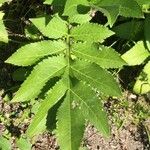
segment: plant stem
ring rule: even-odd
[[[67,71],[66,71],[68,78],[68,86],[70,89],[70,76],[69,78],[70,70],[70,53],[71,49],[70,36],[70,28],[68,23],[68,34],[66,40],[67,45],[68,49],[67,47],[66,51],[67,65]]]

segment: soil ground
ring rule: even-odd
[[[109,138],[105,138],[91,125],[87,125],[87,127],[85,131],[85,134],[83,139],[82,146],[88,150],[150,150],[150,143],[149,143],[147,134],[145,128],[141,124],[137,124],[133,123],[132,119],[132,114],[130,113],[125,113],[124,110],[126,108],[117,108],[118,117],[120,117],[119,119],[125,120],[124,121],[124,123],[118,128],[116,124],[116,120],[113,119],[112,110],[112,105],[114,105],[115,100],[109,100],[113,103],[110,104],[109,105],[107,101],[106,107],[109,115],[109,119],[111,126],[111,135]],[[20,111],[20,105],[18,104],[13,105],[9,105],[6,103],[4,103],[2,97],[0,100],[0,111],[4,116],[9,118],[11,113],[14,112],[18,111],[18,116],[13,118],[12,116],[11,124],[7,125],[1,122],[0,125],[0,134],[4,134],[6,132],[6,128],[12,135],[12,140],[13,150],[18,150],[18,149],[15,145],[15,137],[25,132],[29,123],[31,120],[30,118],[23,123],[20,127],[15,126],[15,123],[19,115],[22,115],[22,111]],[[59,147],[57,143],[55,136],[48,132],[46,132],[42,134],[37,137],[35,144],[32,145],[32,150],[59,150]],[[148,127],[150,127],[150,121],[147,120]],[[130,114],[129,117],[125,115]]]

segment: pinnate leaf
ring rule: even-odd
[[[73,88],[71,90],[72,95],[74,95],[74,103],[77,104],[76,107],[80,107],[79,108],[86,120],[88,120],[105,136],[109,136],[110,134],[109,126],[108,123],[107,116],[103,108],[101,101],[95,93],[90,87],[86,85],[81,82],[80,82]]]
[[[64,51],[65,50],[67,46],[66,45],[63,41],[51,41],[47,40],[49,41],[44,41],[32,43],[26,45],[20,48],[5,62],[20,66],[25,66],[32,65],[39,60],[39,59],[44,57],[45,56],[54,55],[52,54],[57,54]]]
[[[116,68],[121,67],[126,64],[125,63],[123,59],[122,60],[120,56],[114,49],[106,47],[101,45],[88,43],[84,42],[86,43],[77,43],[73,45],[73,52],[77,57],[87,60],[91,62],[93,62],[104,68]]]
[[[109,126],[108,127],[107,117],[105,113],[102,109],[102,105],[100,101],[90,87],[86,85],[81,82],[80,83],[78,82],[77,84],[72,87],[69,88],[65,99],[62,105],[59,109],[57,116],[58,121],[57,124],[57,130],[56,134],[58,138],[58,141],[62,149],[77,150],[80,145],[80,144],[84,131],[86,120],[88,120],[97,127],[98,130],[102,132],[107,137],[110,133]]]
[[[85,126],[84,123],[85,121],[80,111],[79,107],[74,107],[73,103],[74,97],[75,99],[74,95],[72,95],[70,91],[68,91],[63,103],[62,104],[59,109],[57,115],[58,122],[57,123],[57,128],[56,135],[58,138],[58,142],[62,150],[78,150],[78,149],[80,145],[81,140],[83,136]],[[76,104],[76,101],[75,102]]]
[[[69,20],[67,22],[61,19],[58,15],[54,15],[52,18],[44,17],[34,19],[30,19],[33,23],[42,34],[50,39],[47,41],[43,41],[30,44],[20,48],[13,56],[9,58],[6,62],[22,66],[26,66],[35,64],[36,65],[31,73],[21,86],[12,101],[17,102],[29,101],[30,99],[34,99],[46,92],[47,92],[44,99],[38,109],[32,122],[27,131],[27,135],[32,138],[40,132],[46,129],[46,125],[47,113],[51,114],[51,122],[53,126],[57,119],[57,124],[56,135],[58,138],[58,142],[62,150],[78,150],[84,133],[85,124],[89,121],[100,131],[107,137],[110,133],[106,112],[102,108],[102,102],[97,96],[97,92],[101,93],[107,96],[121,96],[121,91],[117,83],[111,74],[103,68],[113,68],[122,67],[125,63],[113,49],[96,44],[96,42],[102,42],[107,38],[114,34],[114,33],[104,26],[92,23],[85,23],[86,19],[82,21],[83,14],[78,14],[76,2],[80,2],[78,0],[72,1],[68,0],[65,7],[66,11],[70,11],[70,15],[79,19],[78,21],[72,20],[72,21],[82,25],[78,25],[70,23],[71,18],[63,17]],[[48,1],[53,4],[58,3],[58,5],[64,4],[65,1],[56,0],[52,1]],[[64,41],[64,43],[59,40],[54,42],[54,39],[60,39]],[[51,83],[50,80],[55,85],[51,87]],[[31,52],[25,52],[31,49]]]
[[[63,73],[63,71],[66,66],[66,61],[63,56],[59,56],[57,57],[50,57],[39,63],[33,70],[29,76],[21,86],[19,90],[17,92],[15,96],[12,101],[15,102],[23,101],[27,101],[29,100],[37,97],[48,80],[56,76],[58,76]]]
[[[88,63],[83,61],[76,61],[72,66],[71,68],[73,73],[75,77],[86,82],[93,87],[94,87],[99,91],[105,94],[105,95],[114,96],[121,96],[121,92],[119,87],[115,80],[114,79],[111,74],[108,73],[108,72],[97,65]]]
[[[49,109],[53,107],[64,95],[67,89],[67,85],[66,87],[65,82],[62,78],[60,81],[58,81],[54,87],[48,91],[47,95],[43,102],[41,104],[39,108],[37,113],[36,114],[27,131],[27,135],[30,137],[32,137],[38,134],[42,124],[42,126],[46,126],[46,117]],[[44,123],[43,121],[44,118]]]
[[[52,18],[50,18],[46,16],[47,17],[43,17],[31,19],[31,21],[39,30],[42,34],[50,38],[54,38],[55,39],[60,38],[66,35],[67,35],[68,32],[67,23],[63,20],[57,15],[56,15]]]
[[[102,42],[107,38],[114,34],[114,33],[107,28],[103,26],[96,24],[90,23],[86,23],[79,26],[75,27],[71,30],[71,36],[76,40],[82,41],[93,42]]]

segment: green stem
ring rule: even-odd
[[[70,32],[69,23],[68,25],[68,34],[66,38],[66,42],[68,47],[66,51],[67,65],[67,71],[66,71],[68,78],[68,86],[70,89],[70,76],[69,78],[70,72],[70,53],[71,49],[70,36]]]

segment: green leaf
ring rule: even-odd
[[[74,75],[76,77],[80,80],[82,80],[86,82],[91,86],[97,88],[97,90],[105,94],[105,95],[114,96],[121,96],[121,91],[117,83],[113,78],[111,74],[108,73],[108,72],[97,65],[88,63],[83,61],[76,61],[72,66],[71,68]]]
[[[40,59],[44,57],[45,56],[47,56],[60,53],[64,51],[67,47],[65,43],[62,41],[40,41],[42,42],[37,42],[29,44],[26,45],[18,49],[10,58],[6,60],[6,63],[9,63],[20,66],[25,66],[32,65]]]
[[[120,56],[114,49],[102,46],[102,45],[99,46],[96,44],[85,43],[87,42],[84,43],[77,43],[73,45],[73,52],[77,57],[87,60],[91,62],[93,62],[104,68],[116,68],[121,67],[126,64],[123,59],[122,60]]]
[[[0,136],[0,149],[5,150],[11,150],[11,142],[2,136]]]
[[[59,56],[57,57],[50,57],[39,63],[33,70],[29,76],[21,86],[19,90],[17,92],[15,96],[12,101],[13,102],[27,101],[31,99],[36,98],[41,91],[44,86],[48,80],[56,76],[59,76],[63,71],[66,66],[66,61],[63,56]]]
[[[85,124],[85,123],[87,119],[96,126],[98,130],[102,132],[107,137],[110,133],[109,126],[107,121],[107,117],[105,113],[102,109],[102,105],[96,95],[94,91],[91,90],[91,88],[81,82],[79,84],[79,82],[74,85],[74,86],[69,88],[65,99],[61,107],[59,108],[57,118],[58,120],[57,125],[57,129],[56,134],[58,138],[58,142],[60,145],[62,150],[68,149],[69,150],[78,150],[84,132]]]
[[[147,78],[150,85],[150,61],[145,65],[144,70],[144,71],[147,75]]]
[[[30,137],[32,137],[38,134],[41,130],[41,126],[45,126],[46,122],[46,117],[49,109],[53,106],[63,97],[66,92],[67,88],[63,79],[61,79],[61,80],[57,82],[55,86],[51,89],[50,90],[47,94],[46,98],[44,100],[41,104],[38,110],[38,111],[35,116],[29,127],[28,126],[27,135]]]
[[[130,40],[134,40],[141,39],[141,34],[143,34],[143,21],[139,20],[131,20],[133,21],[126,22],[114,27],[113,30],[116,34],[118,36],[124,39]]]
[[[136,82],[134,86],[133,91],[138,94],[145,94],[149,92],[150,92],[150,83],[149,83],[141,78],[144,78],[142,77],[144,76],[140,75]]]
[[[86,85],[81,82],[80,81],[71,91],[72,95],[74,95],[74,104],[76,104],[76,107],[80,107],[79,108],[86,120],[88,120],[106,137],[110,135],[110,131],[108,123],[107,116],[103,108],[101,101],[95,93],[96,92],[92,91],[91,87],[90,87]]]
[[[89,15],[91,14],[77,14],[75,15],[74,15],[71,17],[69,21],[72,23],[73,23],[83,24],[88,22],[93,18]]]
[[[135,92],[139,94],[144,94],[150,92],[150,60],[145,66],[143,70],[137,80],[135,84],[133,89],[134,91]]]
[[[4,15],[4,13],[0,11],[0,41],[7,43],[8,41],[8,35],[5,27],[2,19]]]
[[[121,0],[120,3],[121,1],[120,11],[120,15],[124,16],[125,17],[129,17],[140,18],[144,18],[144,16],[142,12],[141,8],[137,3],[135,0]]]
[[[18,141],[17,139],[16,145],[18,146],[19,150],[31,150],[32,146],[32,145],[29,140],[29,139],[21,137]]]
[[[104,26],[92,23],[84,23],[84,19],[82,23],[81,15],[85,15],[83,11],[81,14],[74,14],[72,18],[76,16],[81,17],[78,21],[79,25],[78,27],[76,23],[70,23],[70,18],[62,17],[69,20],[66,22],[56,15],[52,18],[38,18],[32,20],[33,24],[40,30],[42,34],[50,38],[48,41],[37,42],[20,48],[16,53],[17,56],[12,56],[6,61],[13,64],[26,65],[30,65],[34,64],[36,65],[31,73],[23,83],[13,99],[12,102],[23,102],[32,99],[44,97],[44,99],[39,106],[37,111],[35,109],[35,116],[27,131],[27,135],[32,138],[34,136],[42,132],[46,129],[50,129],[55,126],[56,121],[57,119],[57,129],[56,134],[58,138],[58,142],[61,150],[78,150],[84,133],[85,125],[88,120],[100,131],[106,136],[110,135],[110,130],[108,124],[107,116],[105,112],[102,108],[102,102],[97,96],[97,92],[100,94],[104,94],[107,96],[121,96],[121,91],[117,83],[111,74],[101,67],[107,68],[123,66],[124,62],[120,57],[119,54],[112,49],[95,43],[96,42],[102,42],[114,33]],[[64,6],[64,0],[53,0],[51,5],[56,4]],[[68,3],[73,4],[77,1],[68,1]],[[63,41],[53,41],[59,38]],[[47,126],[51,123],[51,127]],[[109,57],[109,60],[105,57]],[[12,57],[14,57],[12,61]]]
[[[85,121],[80,111],[79,107],[74,107],[73,101],[75,100],[70,91],[68,91],[65,99],[63,103],[59,109],[57,115],[58,122],[57,123],[57,128],[56,135],[58,138],[58,142],[62,150],[78,150],[78,149],[80,145],[81,140],[84,133],[85,124],[84,126]]]
[[[38,18],[30,19],[33,24],[37,27],[42,34],[50,38],[52,38],[57,39],[62,37],[68,34],[68,30],[67,23],[63,20],[57,15],[54,15],[54,17],[52,19],[48,17],[42,17]]]
[[[135,0],[112,0],[114,1],[108,0],[104,0],[100,1],[98,0],[97,3],[95,3],[96,6],[103,7],[110,7],[110,6],[114,7],[114,11],[117,6],[119,9],[119,15],[121,15],[125,17],[135,17],[139,18],[144,16],[143,15],[141,8],[137,3]]]
[[[112,0],[114,1],[108,0],[103,0],[101,1],[97,0],[93,0],[95,1],[91,1],[92,6],[98,10],[102,11],[107,17],[109,25],[112,26],[115,22],[119,14],[120,15],[126,17],[143,18],[143,14],[141,9],[139,5],[138,5],[136,1],[132,0]]]
[[[150,92],[150,84],[145,81],[140,79],[141,78],[143,77],[139,76],[139,80],[138,78],[134,86],[133,91],[138,94],[145,94],[149,92]]]
[[[0,0],[0,8],[2,4],[6,2],[10,2],[12,0]]]
[[[133,88],[134,92],[135,92],[139,94],[145,94],[149,92],[150,92],[150,61],[149,61],[144,68],[137,80],[134,86],[134,90]]]
[[[150,27],[149,29],[150,25],[150,17],[148,17],[145,19],[144,26],[144,33],[147,46],[150,51]]]
[[[16,70],[15,70],[12,75],[13,80],[16,81],[24,81],[29,74],[29,70],[26,68],[20,68]]]
[[[103,42],[104,40],[105,39],[109,37],[114,34],[114,33],[107,28],[101,25],[96,24],[92,23],[86,23],[79,26],[75,27],[71,30],[71,36],[76,40],[80,40],[90,42]]]
[[[80,147],[79,150],[89,150],[85,147]]]
[[[109,24],[111,28],[115,22],[116,22],[117,18],[119,15],[119,7],[115,6],[104,6],[102,7],[96,7],[96,9],[100,11],[106,16],[108,20],[108,24]]]
[[[88,1],[86,0],[81,0],[83,1],[79,0],[67,0],[65,6],[63,15],[68,16],[70,17],[75,15],[78,14],[77,6],[86,5],[88,5]],[[81,7],[80,11],[82,9]]]
[[[62,8],[63,10],[66,2],[66,0],[45,0],[44,3],[45,4],[54,6],[53,7],[53,11],[56,12],[57,11],[58,12],[62,12]]]
[[[44,3],[44,4],[51,5],[54,0],[45,0]]]
[[[63,15],[66,16],[70,17],[68,18],[70,23],[77,23],[82,24],[90,21],[92,17],[90,15],[89,10],[90,12],[90,7],[88,7],[88,1],[86,0],[73,0],[75,1],[71,0],[67,0],[65,6]]]
[[[133,65],[140,65],[149,55],[150,57],[150,54],[146,48],[145,47],[143,41],[140,41],[136,43],[136,45],[124,54],[123,53],[122,57],[128,64],[132,66]]]
[[[104,13],[104,16],[105,14],[108,19],[108,23],[110,26],[111,28],[116,21],[119,15],[119,7],[115,6],[114,7],[112,6],[105,6],[107,7],[103,7],[101,11]]]
[[[5,2],[7,0],[0,0],[0,4]]]
[[[27,38],[34,41],[39,41],[44,37],[41,37],[41,34],[40,34],[38,29],[32,24],[29,25],[31,26],[26,26],[25,29],[24,33],[26,37]]]

